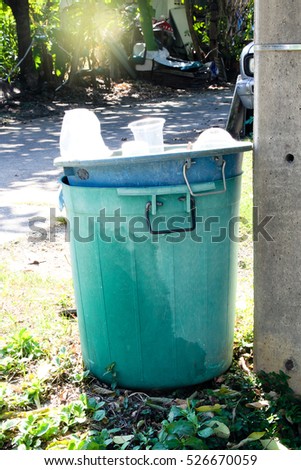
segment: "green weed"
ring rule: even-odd
[[[33,360],[38,359],[45,355],[45,351],[42,350],[38,342],[33,337],[26,328],[22,328],[20,331],[12,336],[9,341],[0,348],[0,376],[8,374],[11,372],[16,373],[16,371],[25,371],[28,363]]]

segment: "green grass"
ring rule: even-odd
[[[242,190],[240,205],[240,214],[244,221],[242,224],[242,235],[247,234],[252,236],[252,222],[253,200],[253,156],[252,152],[247,152],[244,154],[243,163]],[[250,238],[247,239],[250,241]]]
[[[77,333],[77,326],[72,324],[62,316],[58,315],[61,307],[66,304],[68,298],[72,304],[73,296],[73,287],[70,279],[58,280],[52,277],[44,278],[33,272],[17,272],[11,271],[4,265],[2,265],[0,278],[1,296],[3,300],[2,307],[2,313],[0,321],[0,328],[1,336],[3,337],[24,327],[29,328],[32,333],[44,341],[59,344],[63,337],[67,338]]]
[[[242,190],[240,205],[240,215],[241,219],[240,230],[240,235],[241,241],[239,245],[238,264],[237,302],[236,303],[236,316],[235,339],[238,343],[245,340],[252,341],[253,333],[253,320],[254,316],[253,303],[253,251],[252,234],[253,190],[253,157],[252,152],[248,152],[244,154],[243,167]]]
[[[237,302],[237,314],[233,364],[225,374],[209,382],[187,389],[171,391],[167,393],[122,390],[101,383],[84,370],[82,365],[77,322],[71,313],[75,307],[71,277],[42,276],[33,271],[24,269],[13,270],[9,263],[3,263],[0,272],[1,309],[0,326],[0,448],[5,449],[183,449],[243,449],[247,450],[280,448],[301,449],[301,440],[299,431],[301,424],[301,405],[288,386],[288,377],[283,374],[261,374],[257,376],[252,372],[253,350],[252,346],[253,326],[252,195],[252,153],[247,153],[244,158],[243,188],[240,213],[243,220],[240,233],[244,240],[239,246]],[[10,257],[15,258],[13,243],[9,249]]]

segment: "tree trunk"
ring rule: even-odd
[[[189,0],[185,0],[185,8],[187,20],[188,21],[189,31],[192,39],[193,45],[197,58],[199,61],[203,61],[205,57],[205,53],[202,50],[199,44],[193,25],[193,1]],[[190,58],[193,59],[193,57]]]
[[[211,56],[210,59],[213,59],[218,56],[218,51],[217,53],[218,45],[218,27],[219,9],[219,5],[217,0],[211,0],[209,5],[210,13],[210,29],[209,33],[210,45]]]
[[[22,84],[31,90],[37,89],[38,79],[38,74],[35,68],[32,53],[32,41],[30,28],[29,9],[29,5],[28,0],[3,0],[11,9],[16,22],[16,27],[18,42],[18,60],[20,63],[20,76]]]
[[[153,51],[158,50],[158,46],[155,40],[152,25],[152,8],[149,0],[137,0],[140,12],[140,16],[141,26],[146,46],[148,51]]]

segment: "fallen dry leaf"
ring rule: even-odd
[[[176,406],[180,408],[185,410],[186,408],[187,410],[187,400],[179,399],[175,399],[175,402]]]
[[[239,359],[238,363],[242,370],[248,374],[249,376],[251,373],[251,372],[243,356],[242,355]]]
[[[247,407],[249,408],[260,409],[267,407],[269,407],[270,404],[269,401],[265,400],[259,400],[261,401],[251,403],[247,403],[246,406]]]

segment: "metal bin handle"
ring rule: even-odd
[[[145,209],[145,215],[148,227],[151,234],[157,235],[164,234],[177,233],[190,232],[195,230],[196,226],[196,218],[195,211],[196,213],[195,201],[193,197],[190,197],[190,204],[191,222],[191,226],[189,227],[181,228],[181,227],[173,229],[157,230],[153,230],[151,223],[150,216],[151,209],[152,207],[152,203],[151,201],[147,202]],[[157,201],[157,205],[163,205],[163,203]],[[185,198],[179,198],[181,200]],[[187,194],[186,199],[188,196]]]
[[[210,191],[199,193],[194,193],[188,180],[187,174],[187,170],[191,167],[191,165],[196,162],[193,162],[189,159],[188,161],[187,159],[183,166],[183,176],[188,189],[191,196],[194,197],[199,197],[203,196],[214,195],[226,192],[227,188],[226,184],[225,171],[226,161],[224,160],[222,161],[221,170],[222,177],[223,183],[223,189],[216,191]]]

